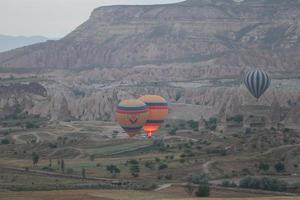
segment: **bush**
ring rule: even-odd
[[[284,181],[281,181],[275,178],[270,178],[266,177],[260,178],[249,177],[245,177],[240,180],[240,187],[242,188],[259,189],[273,191],[278,191],[282,192],[287,190],[287,188],[288,184]]]
[[[274,191],[278,191],[282,192],[287,190],[287,185],[288,185],[285,181],[281,181],[275,178],[269,178],[265,177],[261,179],[261,189],[266,190]]]
[[[248,127],[245,129],[245,134],[251,134],[252,133],[252,129]]]
[[[242,178],[240,181],[239,186],[242,188],[260,189],[260,179],[252,177],[244,177],[246,178]]]
[[[177,129],[178,128],[174,128],[170,130],[169,133],[171,135],[176,135]]]
[[[6,144],[10,144],[10,141],[7,139],[3,139],[1,142],[1,144],[8,145]]]
[[[166,164],[162,164],[157,168],[160,170],[167,169],[168,167],[168,165]]]
[[[208,180],[209,180],[208,176],[205,174],[196,175],[198,174],[193,174],[189,176],[188,175],[187,181],[194,184],[205,184],[207,183],[208,185]]]
[[[210,190],[208,182],[207,184],[202,184],[200,185],[195,193],[196,196],[199,197],[208,197],[210,194]]]
[[[146,161],[144,165],[145,165],[146,168],[150,169],[154,169],[155,167],[155,163],[152,161]]]
[[[284,172],[285,170],[285,165],[282,163],[280,162],[276,164],[275,163],[274,168],[275,168],[277,172]]]
[[[73,174],[74,173],[74,169],[72,168],[67,168],[66,171],[67,174]]]
[[[51,148],[52,149],[57,148],[57,144],[50,143],[48,144],[49,148]]]
[[[157,148],[161,151],[165,151],[166,150],[166,146],[163,140],[161,139],[157,139],[153,141],[152,146],[155,148]]]
[[[114,178],[116,175],[121,173],[120,169],[115,165],[108,165],[107,167],[106,165],[106,170],[111,173]]]
[[[159,180],[163,179],[163,175],[158,175],[157,178]]]
[[[139,175],[140,169],[138,165],[132,165],[129,170],[130,170],[131,175],[134,177],[138,177]]]
[[[39,128],[39,125],[35,124],[31,122],[27,122],[25,125],[26,128],[28,129]]]
[[[235,115],[235,116],[228,118],[227,121],[233,121],[237,123],[239,123],[243,122],[243,115]]]
[[[172,180],[172,178],[173,178],[171,174],[167,174],[166,176],[165,174],[165,179],[168,180]]]
[[[131,159],[133,160],[129,160],[129,164],[134,165],[138,165],[140,163],[135,159]]]
[[[208,130],[209,129],[213,131],[216,130],[217,126],[217,118],[210,117],[208,121],[205,120],[204,123],[205,121],[205,126]]]
[[[190,127],[191,129],[196,130],[199,128],[199,122],[198,121],[190,120],[188,121],[187,122],[187,123]]]
[[[93,162],[95,159],[95,155],[93,154],[94,155],[90,155],[90,160]]]
[[[265,172],[269,170],[270,166],[268,164],[264,163],[260,163],[258,168],[261,170],[263,170]]]

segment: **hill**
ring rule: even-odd
[[[0,52],[2,52],[26,46],[38,43],[44,42],[48,40],[48,38],[41,36],[34,36],[30,37],[20,36],[14,36],[0,35]]]
[[[124,67],[148,64],[185,63],[216,59],[220,62],[215,61],[224,68],[228,65],[238,67],[261,66],[273,71],[282,70],[286,71],[299,70],[297,66],[299,62],[299,17],[299,0],[278,1],[262,0],[247,0],[240,3],[230,0],[215,1],[211,0],[188,0],[181,3],[162,5],[136,6],[110,6],[97,8],[92,13],[89,20],[84,23],[64,38],[57,41],[51,41],[26,47],[9,52],[0,54],[0,66],[5,67],[16,67],[53,68],[67,69],[82,68]],[[268,61],[272,58],[272,62]]]

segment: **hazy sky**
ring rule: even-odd
[[[178,2],[183,0],[0,0],[0,34],[13,35],[26,35],[24,36],[41,35],[53,38],[57,38],[62,37],[71,31],[87,19],[93,9],[104,5],[123,4],[152,4],[165,3]]]

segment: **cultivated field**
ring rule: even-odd
[[[39,128],[29,129],[20,129],[13,127],[8,130],[2,130],[1,139],[9,139],[12,144],[0,145],[0,191],[0,199],[32,200],[41,199],[83,199],[181,199],[189,197],[184,188],[171,186],[157,190],[154,188],[172,184],[184,184],[188,175],[205,173],[209,175],[212,186],[220,185],[225,180],[238,182],[239,178],[249,175],[276,177],[292,184],[296,187],[300,180],[294,164],[299,160],[297,156],[286,156],[285,152],[297,152],[300,145],[287,143],[277,146],[278,138],[283,136],[268,130],[262,129],[251,135],[240,134],[240,128],[232,128],[229,132],[212,131],[205,129],[196,130],[192,128],[194,122],[176,121],[167,121],[153,139],[148,139],[141,135],[130,139],[115,123],[94,121],[96,122],[53,122]],[[283,193],[266,193],[262,191],[240,191],[239,189],[213,188],[210,195],[211,199],[222,198],[236,198],[247,197],[251,199],[272,199],[267,196],[278,196],[287,195]],[[278,173],[271,167],[267,173],[259,169],[259,163],[265,161],[271,166],[285,156],[286,173]],[[124,186],[127,190],[107,190],[119,187],[111,184],[115,181],[130,181],[129,185]],[[246,146],[245,141],[254,145],[257,140],[263,141],[267,136],[269,140],[257,151],[251,146]],[[296,141],[299,137],[297,130],[292,130],[285,135]],[[133,162],[138,164],[138,176],[132,176],[131,166]],[[106,168],[111,165],[117,166],[121,173],[112,174]],[[32,157],[33,152],[39,155],[38,163],[33,166]],[[176,124],[178,124],[176,135],[170,133]],[[85,172],[85,178],[81,177],[83,168]],[[49,190],[63,190],[63,191],[41,192]],[[62,171],[61,164],[64,159],[64,168]],[[287,197],[286,199],[298,199],[291,197]],[[11,190],[20,192],[7,192]],[[287,141],[283,137],[281,141]],[[280,197],[273,199],[285,199]],[[295,192],[291,190],[286,192]]]
[[[168,193],[170,194],[164,193],[147,192],[139,191],[133,191],[111,190],[79,190],[75,191],[64,191],[42,192],[0,192],[0,200],[41,200],[39,199],[48,200],[54,200],[52,199],[59,200],[133,200],[131,199],[140,200],[155,200],[159,199],[163,200],[174,199],[183,200],[187,199],[192,200],[197,198],[190,198],[179,196],[176,194]],[[253,200],[251,199],[260,200],[296,200],[300,199],[300,197],[233,197],[235,198],[229,197],[213,197],[209,198],[200,198],[206,200],[228,200],[232,199],[237,200]],[[243,194],[239,194],[240,196],[245,195]]]

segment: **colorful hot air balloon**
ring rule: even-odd
[[[244,78],[244,83],[248,89],[251,94],[258,99],[260,98],[269,87],[271,83],[271,79],[267,73],[262,70],[254,70],[247,73]]]
[[[125,130],[130,137],[132,137],[139,133],[140,133],[140,131],[143,127],[148,117],[149,113],[148,109],[145,103],[142,101],[135,99],[131,99],[129,100],[125,100],[119,103],[116,110],[116,119],[119,123],[121,127]]]
[[[159,96],[155,95],[146,95],[141,97],[140,96],[139,100],[144,101],[147,106],[149,110],[149,114],[148,119],[145,124],[143,128],[144,130],[147,134],[149,138],[152,137],[152,134],[157,131],[160,126],[164,121],[168,114],[168,104],[165,99]]]

